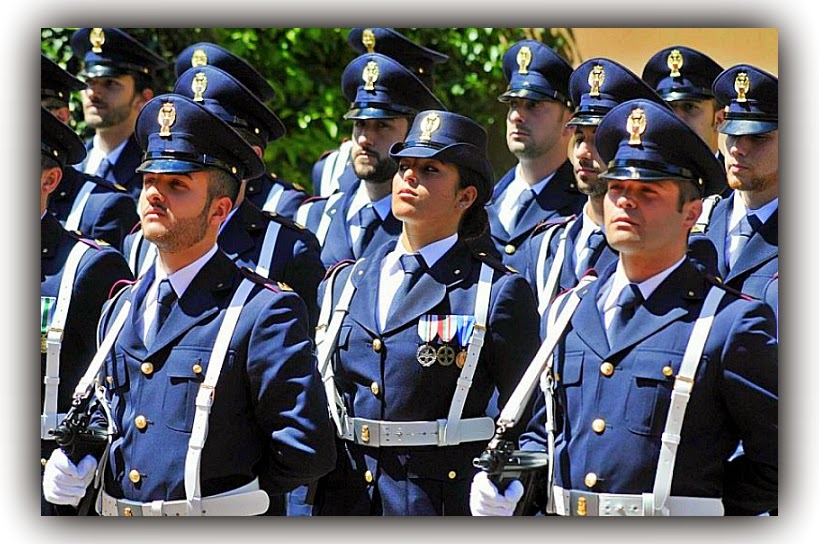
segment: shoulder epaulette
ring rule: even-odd
[[[518,273],[518,271],[511,267],[503,263],[500,259],[485,252],[482,251],[478,252],[473,252],[473,256],[477,259],[487,264],[496,270],[505,274],[509,274]]]
[[[324,279],[328,278],[333,274],[335,270],[342,268],[355,263],[356,261],[353,259],[344,259],[330,266],[327,270],[325,274]]]
[[[275,293],[279,293],[282,291],[274,281],[264,277],[248,267],[242,266],[240,270],[243,276],[253,282],[266,288]]]
[[[119,293],[122,289],[126,288],[135,284],[137,280],[120,279],[114,283],[109,291],[108,300],[110,300]]]
[[[102,249],[102,246],[98,242],[84,237],[80,231],[67,231],[70,237],[78,241],[86,244],[92,248],[98,250]]]
[[[532,237],[539,233],[544,231],[553,226],[562,226],[566,225],[573,220],[577,218],[577,214],[572,214],[572,215],[565,217],[543,221],[537,224],[531,234]]]
[[[758,300],[757,298],[742,292],[736,289],[725,284],[721,278],[709,273],[705,273],[704,275],[707,281],[713,285],[720,288],[733,295],[737,297],[742,299],[751,301]]]
[[[284,216],[273,211],[263,211],[263,214],[271,220],[276,222],[286,227],[296,230],[302,231],[307,228],[291,218]]]

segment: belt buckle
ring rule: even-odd
[[[372,420],[362,420],[354,417],[353,439],[355,444],[377,447],[380,445],[380,423]]]
[[[599,516],[599,496],[595,493],[589,493],[575,490],[571,490],[569,494],[570,502],[570,508],[569,515],[578,517],[595,516]]]

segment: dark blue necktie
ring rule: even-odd
[[[535,197],[535,192],[531,189],[527,189],[521,193],[518,198],[518,204],[516,213],[513,221],[509,229],[514,229],[519,223],[525,214]]]
[[[161,280],[158,287],[157,306],[155,318],[147,332],[146,336],[145,345],[150,348],[157,336],[161,328],[171,311],[172,306],[176,298],[176,294],[173,289],[169,280],[166,278]]]
[[[415,254],[405,254],[400,257],[400,263],[404,272],[404,276],[401,284],[395,294],[391,303],[387,316],[387,323],[392,314],[397,310],[407,297],[410,291],[417,281],[426,265],[421,254],[413,253]]]
[[[576,274],[578,278],[587,270],[593,266],[599,256],[602,247],[605,240],[605,236],[601,229],[595,229],[590,235],[584,247],[579,256],[579,260],[575,269]]]
[[[107,158],[103,158],[98,167],[95,174],[96,176],[104,179],[108,179],[107,177],[112,168],[112,164],[108,160]]]
[[[353,253],[355,258],[360,258],[369,243],[372,239],[378,223],[378,216],[371,204],[369,204],[359,210],[358,214],[360,229],[359,235],[353,246]]]
[[[614,347],[617,343],[618,337],[625,328],[628,322],[633,316],[636,309],[643,299],[641,292],[636,284],[630,282],[620,293],[617,300],[617,307],[608,331],[609,344]]]
[[[729,269],[734,267],[736,262],[753,234],[761,225],[760,219],[755,214],[746,214],[735,228],[734,236],[740,237],[734,249],[730,254]]]

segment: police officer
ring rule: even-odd
[[[572,114],[572,105],[569,95],[569,79],[572,72],[571,66],[549,47],[535,40],[523,40],[516,43],[503,55],[503,69],[509,87],[498,99],[509,107],[506,119],[506,138],[509,151],[517,157],[518,163],[495,186],[491,203],[488,208],[492,238],[505,263],[522,271],[526,261],[521,250],[538,224],[551,219],[578,213],[582,208],[586,197],[576,189],[571,163],[568,159],[567,151],[572,132],[566,125]]]
[[[359,55],[375,52],[394,59],[407,68],[430,90],[434,92],[434,65],[446,62],[449,58],[448,56],[418,44],[392,28],[352,28],[347,39],[349,46]],[[312,175],[314,194],[323,197],[338,191],[347,192],[358,179],[353,169],[350,153],[352,142],[346,139],[338,149],[324,153],[313,166]]]
[[[310,318],[311,331],[315,326],[318,318],[316,291],[325,271],[320,258],[320,248],[315,236],[303,227],[274,212],[263,212],[246,197],[247,182],[243,182],[229,217],[222,225],[218,238],[219,247],[240,266],[250,267],[261,275],[283,283],[282,288],[291,288],[305,300]],[[194,100],[219,117],[239,133],[261,158],[261,148],[252,145],[252,141],[274,139],[284,134],[284,127],[276,116],[234,77],[214,66],[205,65],[185,71],[175,84],[174,92]],[[140,231],[126,239],[125,254],[132,263],[136,275],[147,268],[156,254],[156,248],[144,239]]]
[[[426,109],[445,109],[436,96],[409,70],[394,60],[378,53],[368,53],[355,58],[345,69],[342,76],[342,91],[352,106],[343,118],[353,120],[351,155],[356,176],[360,179],[348,192],[336,194],[322,200],[311,200],[302,205],[297,215],[297,222],[305,225],[316,234],[322,246],[321,260],[328,268],[342,260],[359,258],[387,241],[397,239],[402,225],[391,213],[391,184],[398,166],[388,153],[391,145],[403,141],[417,112]]]
[[[124,238],[139,220],[133,200],[125,188],[111,181],[76,170],[72,165],[65,165],[60,185],[49,197],[49,212],[57,217],[67,230],[82,232],[84,236],[104,241],[121,251]],[[41,104],[66,124],[70,121],[69,104],[71,93],[85,89],[85,84],[41,53]]]
[[[617,258],[617,253],[606,243],[603,216],[603,204],[608,182],[599,176],[605,169],[605,164],[600,157],[595,145],[597,127],[606,113],[618,104],[630,99],[643,98],[665,106],[664,101],[639,77],[621,64],[607,58],[593,58],[579,65],[569,79],[570,98],[576,109],[568,125],[574,132],[571,144],[571,157],[577,189],[589,197],[580,214],[566,219],[543,222],[533,232],[531,241],[525,245],[526,277],[537,293],[540,313],[545,313],[551,300],[559,293],[577,285],[580,278],[592,267],[601,271]]]
[[[719,148],[718,127],[724,118],[723,105],[716,98],[712,89],[713,81],[725,69],[706,54],[686,46],[674,45],[660,50],[649,59],[643,69],[642,77],[672,108],[709,146],[720,161],[724,158]],[[719,188],[718,194],[724,194],[728,186]]]
[[[216,44],[205,42],[200,42],[186,48],[178,55],[175,65],[177,79],[189,69],[207,65],[218,68],[229,74],[243,85],[254,96],[254,107],[245,111],[242,123],[248,124],[248,128],[241,127],[238,123],[233,123],[233,128],[238,130],[262,157],[268,144],[284,136],[284,125],[265,105],[275,98],[275,91],[268,81],[254,68],[243,59]],[[260,209],[289,218],[293,218],[299,206],[308,196],[304,189],[297,184],[288,182],[275,174],[265,171],[260,177],[246,182],[244,193],[246,198]],[[274,124],[268,127],[268,132],[258,130],[272,115],[275,119]],[[259,119],[246,116],[257,111],[263,116]],[[264,111],[255,106],[255,102],[260,102]],[[186,89],[185,95],[190,97],[191,89]],[[247,130],[251,124],[255,130]]]
[[[144,174],[140,205],[144,235],[160,249],[156,263],[137,283],[106,309],[100,324],[103,381],[114,436],[109,451],[101,465],[103,483],[98,504],[103,515],[245,515],[265,513],[269,502],[267,493],[284,492],[329,471],[335,462],[332,434],[308,330],[306,307],[296,294],[283,291],[251,270],[238,268],[216,245],[218,229],[229,213],[242,179],[260,175],[264,164],[236,132],[202,106],[180,95],[166,94],[150,100],[138,117],[136,136],[145,153],[139,171]],[[88,456],[76,467],[57,449],[46,467],[43,486],[47,500],[66,504],[80,499],[88,473],[97,466],[97,460]],[[262,473],[269,487],[258,489]]]
[[[55,217],[47,211],[47,199],[60,185],[63,173],[68,165],[79,163],[84,158],[86,151],[80,138],[71,128],[43,107],[41,111],[41,175],[40,198],[41,235],[41,373],[44,385],[41,389],[41,460],[43,467],[56,446],[53,435],[49,433],[61,422],[71,405],[72,394],[95,351],[96,343],[94,327],[98,320],[104,303],[119,282],[133,279],[122,255],[107,244],[80,237],[78,233],[64,229]],[[73,512],[60,509],[46,502],[41,492],[41,515],[68,514]]]
[[[164,59],[144,46],[127,33],[118,28],[80,28],[71,36],[70,45],[74,55],[81,63],[82,69],[78,75],[86,82],[87,88],[81,92],[84,119],[87,126],[95,131],[93,139],[86,144],[88,155],[82,166],[83,171],[106,179],[126,188],[136,203],[141,189],[141,176],[135,171],[141,160],[141,151],[133,136],[136,118],[144,104],[153,97],[156,86],[154,74],[167,65]]]
[[[741,64],[727,69],[718,76],[714,83],[713,90],[717,100],[728,104],[724,121],[719,127],[720,132],[726,135],[726,149],[725,166],[728,186],[734,191],[730,196],[719,201],[707,221],[701,220],[697,230],[706,234],[693,236],[690,253],[725,280],[725,284],[755,298],[762,298],[765,286],[778,271],[778,78],[751,65]]]
[[[523,450],[549,450],[554,460],[551,513],[575,516],[622,516],[759,514],[777,506],[778,427],[777,347],[773,314],[768,306],[742,296],[705,273],[685,255],[688,233],[699,216],[707,186],[720,183],[724,170],[705,143],[673,111],[641,98],[614,106],[598,127],[595,144],[609,168],[602,175],[608,182],[604,213],[607,240],[620,256],[593,284],[577,288],[554,302],[547,331],[560,337],[535,414],[520,442]],[[483,472],[474,481],[471,500],[473,514],[509,515],[516,502],[498,491]],[[556,329],[564,311],[574,311],[564,332]],[[726,462],[742,439],[745,455]],[[548,406],[556,411],[547,424]],[[549,429],[555,428],[552,450]]]
[[[468,493],[473,459],[493,433],[493,420],[486,416],[487,405],[496,387],[504,402],[536,349],[537,317],[533,295],[525,279],[488,254],[474,250],[471,244],[488,228],[484,206],[490,197],[493,174],[487,155],[486,131],[467,117],[439,110],[419,112],[404,142],[391,146],[390,156],[400,164],[391,195],[394,214],[403,223],[399,239],[382,245],[368,257],[334,268],[322,286],[322,297],[330,295],[322,313],[335,309],[325,336],[319,339],[320,365],[333,359],[324,379],[335,377],[335,387],[328,394],[340,437],[337,469],[319,482],[314,515],[468,515]]]

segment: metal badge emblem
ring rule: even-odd
[[[176,112],[174,102],[165,102],[159,111],[157,120],[161,128],[160,127],[159,137],[171,137],[171,132],[170,127],[176,122]]]
[[[432,366],[435,362],[437,358],[436,351],[434,347],[428,344],[423,344],[418,347],[416,355],[419,364],[424,367],[428,367]]]
[[[747,102],[747,94],[750,90],[750,80],[746,72],[739,72],[735,78],[734,87],[737,93],[737,102]]]
[[[448,344],[443,344],[437,351],[437,362],[443,366],[451,366],[455,362],[456,356],[455,350]]]
[[[105,42],[105,36],[104,32],[102,28],[92,28],[89,35],[89,40],[92,45],[91,51],[94,53],[102,53],[102,46]]]
[[[193,53],[191,57],[191,67],[198,67],[203,66],[208,64],[208,60],[207,55],[204,50],[200,49],[196,49]]]
[[[197,102],[200,102],[204,100],[204,94],[207,89],[208,82],[206,74],[203,72],[198,72],[194,77],[191,83],[191,89],[194,93],[193,100]]]
[[[374,53],[375,51],[376,38],[372,30],[368,28],[363,31],[362,36],[362,44],[366,47],[367,53]]]
[[[588,82],[590,89],[589,96],[596,97],[600,97],[600,88],[605,80],[605,72],[602,65],[595,65],[591,72],[589,73]]]
[[[432,133],[436,131],[440,128],[441,124],[440,116],[436,113],[429,113],[421,122],[421,134],[418,140],[425,141],[430,141],[432,138]]]
[[[629,145],[636,146],[642,145],[641,136],[645,131],[647,126],[647,123],[644,110],[640,108],[635,108],[629,116],[627,122],[627,130],[629,134]]]
[[[520,48],[517,54],[516,59],[519,67],[518,72],[520,74],[528,74],[528,68],[532,60],[532,54],[531,50],[528,46],[524,46]]]
[[[364,90],[371,91],[375,89],[374,83],[376,82],[378,78],[380,73],[379,68],[377,63],[373,61],[369,61],[365,67],[362,74],[362,78],[365,83]]]
[[[680,70],[684,64],[684,60],[680,51],[674,48],[669,54],[667,61],[667,65],[670,71],[670,77],[680,77],[681,75]]]

